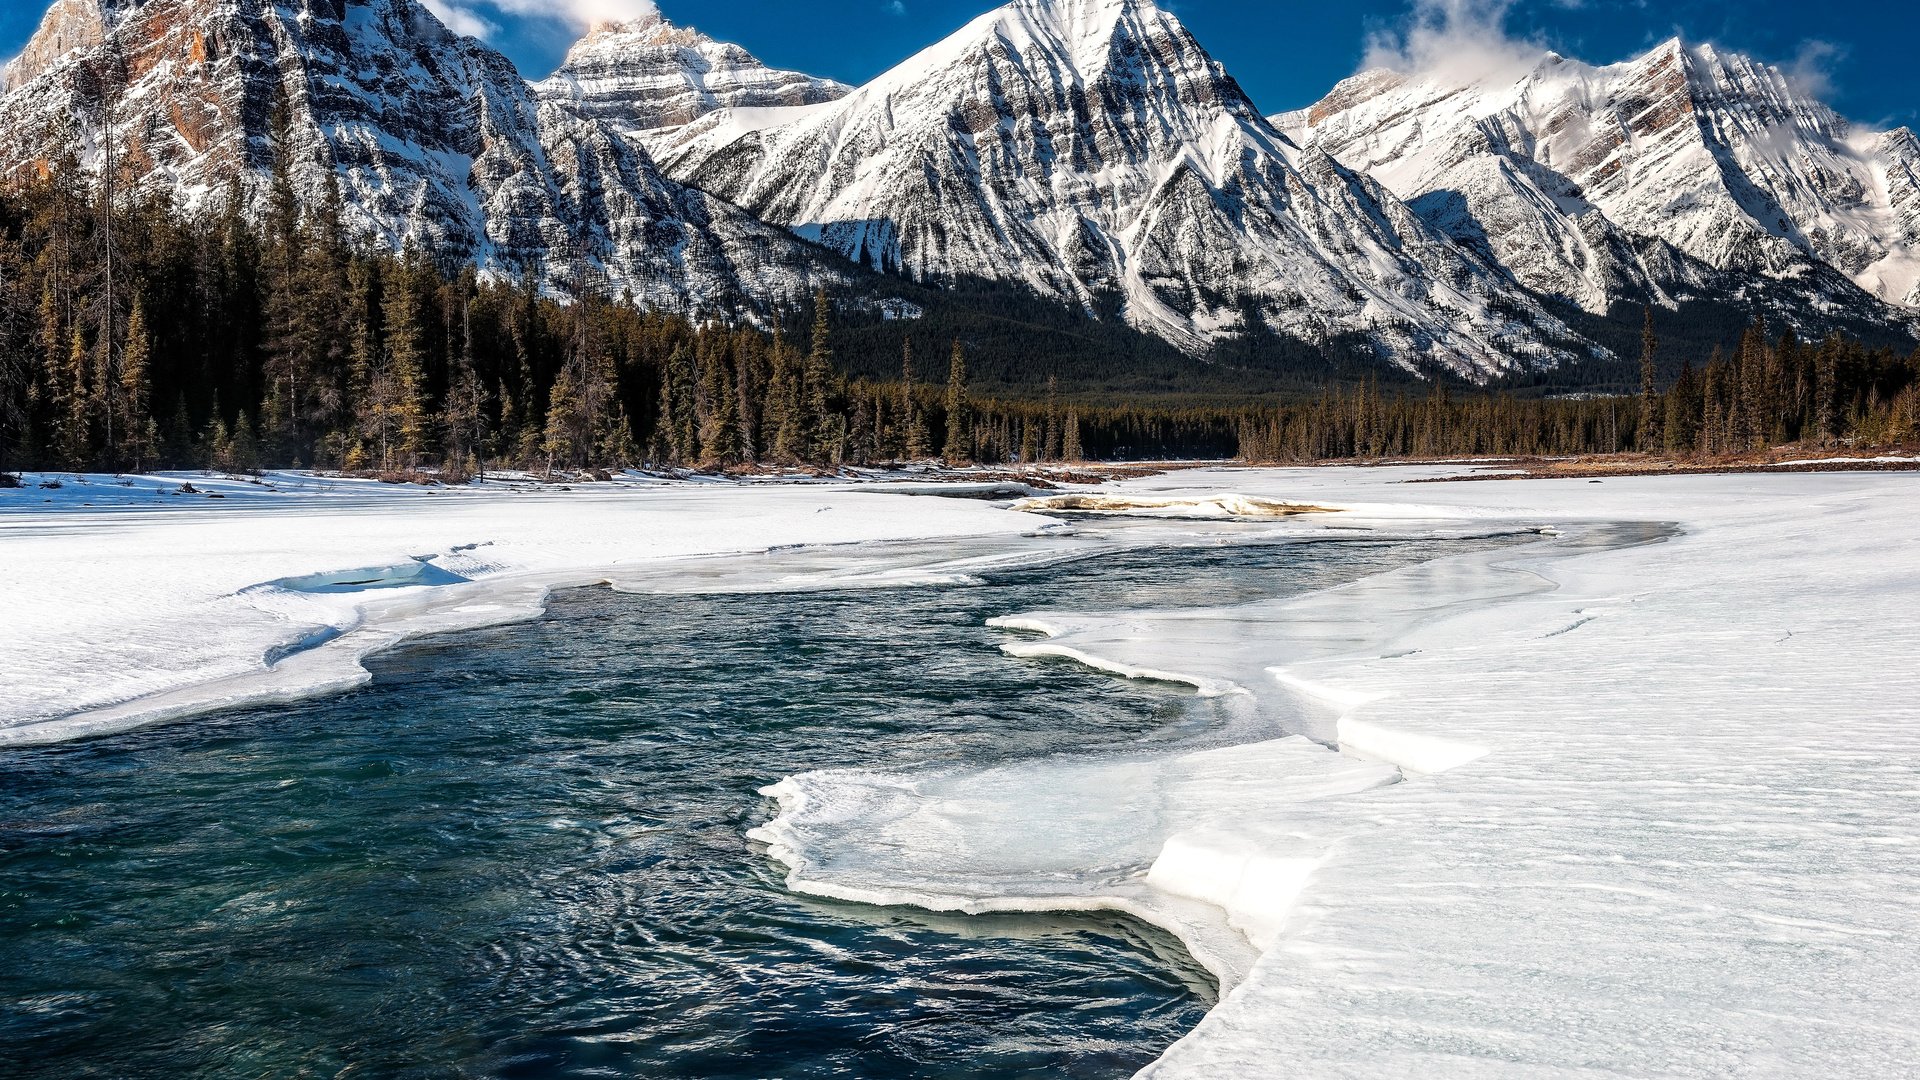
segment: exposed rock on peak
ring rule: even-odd
[[[0,69],[0,91],[22,85],[82,50],[93,48],[105,39],[108,17],[98,0],[55,0],[23,52]]]
[[[1530,287],[1600,312],[1613,301],[1683,293],[1709,279],[1761,279],[1789,288],[1809,310],[1860,302],[1833,270],[1890,303],[1920,303],[1920,247],[1904,230],[1919,212],[1898,135],[1867,136],[1797,87],[1781,70],[1746,56],[1674,38],[1629,62],[1599,68],[1546,53],[1523,75],[1463,79],[1453,72],[1366,72],[1347,80],[1314,107],[1276,119],[1302,141],[1318,145],[1407,198],[1450,235],[1480,249]]]
[[[737,45],[719,42],[693,29],[675,26],[655,14],[631,23],[601,24],[573,47],[559,70],[536,87],[542,101],[575,117],[607,123],[623,133],[638,134],[678,127],[722,108],[757,108],[819,104],[844,96],[849,88],[832,80],[771,68]]]

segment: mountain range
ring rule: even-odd
[[[1346,80],[1309,109],[1266,117],[1173,14],[1147,0],[1013,0],[859,88],[762,64],[746,50],[656,18],[593,27],[553,75],[531,84],[489,45],[452,33],[415,0],[57,0],[24,53],[6,67],[0,105],[0,169],[13,176],[75,167],[166,195],[187,210],[263,200],[280,130],[300,197],[315,206],[337,189],[351,226],[366,244],[419,248],[502,275],[535,275],[562,293],[590,273],[647,305],[703,317],[766,321],[820,289],[892,317],[920,315],[931,299],[988,286],[1163,341],[1198,363],[1273,351],[1485,378],[1604,365],[1637,305],[1767,319],[1812,335],[1839,328],[1909,339],[1920,317],[1920,143],[1911,131],[1855,128],[1772,66],[1675,40],[1629,62],[1599,68],[1549,53],[1468,72],[1369,70]]]

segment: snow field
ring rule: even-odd
[[[1117,672],[1215,687],[1224,722],[1199,741],[974,769],[807,773],[770,788],[781,813],[755,833],[800,891],[958,912],[1107,907],[1178,933],[1227,990],[1216,1010],[1144,1076],[1911,1076],[1920,1048],[1911,1002],[1920,999],[1920,673],[1919,558],[1909,536],[1920,476],[1883,473],[1647,477],[1404,486],[1454,467],[1191,471],[1118,485],[1144,515],[1229,496],[1341,508],[1263,525],[1304,538],[1544,532],[1541,542],[1421,564],[1306,596],[1228,608],[1015,615],[1003,624],[1049,635],[1006,643],[1011,654],[1075,656]],[[90,490],[0,492],[1,740],[16,744],[93,734],[226,702],[301,695],[365,679],[360,658],[411,634],[536,614],[549,588],[606,581],[630,590],[810,588],[967,579],[984,571],[1099,554],[1115,542],[986,504],[815,486],[427,492],[269,477],[276,487],[187,502],[141,493],[114,507]],[[1162,539],[1198,527],[1146,520]]]
[[[218,707],[332,692],[365,682],[361,659],[411,636],[535,617],[552,588],[607,582],[639,588],[792,588],[962,580],[967,572],[1049,553],[1058,544],[1031,534],[1054,523],[964,500],[918,498],[830,487],[583,485],[576,491],[490,484],[469,489],[427,489],[271,473],[262,483],[176,476],[135,478],[131,488],[101,477],[65,477],[60,488],[0,491],[0,657],[0,746],[49,742],[114,731]],[[202,493],[175,495],[184,481]],[[704,557],[746,554],[738,563]]]
[[[1048,612],[1007,622],[1054,635],[1047,641],[1112,670],[1223,679],[1240,689],[1229,745],[1188,752],[1160,749],[1104,767],[1070,759],[926,777],[810,773],[776,788],[784,813],[761,833],[802,891],[965,910],[1046,903],[1121,907],[1176,931],[1223,981],[1222,1004],[1143,1076],[1910,1076],[1920,1048],[1910,1003],[1920,998],[1920,901],[1912,887],[1920,853],[1920,686],[1912,605],[1920,593],[1920,558],[1908,540],[1917,479],[1909,475],[1727,476],[1400,486],[1439,469],[1184,472],[1121,486],[1145,497],[1201,498],[1219,492],[1349,507],[1340,527],[1404,528],[1415,519],[1556,526],[1554,540],[1400,570],[1312,596],[1235,608],[1090,617]],[[1283,714],[1342,753],[1270,729]],[[1345,768],[1382,770],[1368,783],[1306,780]]]

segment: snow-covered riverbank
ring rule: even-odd
[[[1703,477],[1399,486],[1425,469],[1195,472],[1129,483],[1121,490],[1156,500],[1222,492],[1350,508],[1336,517],[1293,519],[1302,528],[1403,528],[1410,518],[1556,526],[1561,540],[1416,567],[1315,596],[1238,607],[1095,617],[1046,612],[1005,621],[1052,637],[1009,644],[1015,655],[1060,654],[1116,671],[1176,677],[1217,693],[1243,693],[1251,716],[1292,710],[1341,754],[1294,739],[1092,762],[1076,759],[931,776],[814,773],[780,785],[783,815],[761,833],[802,890],[943,908],[1117,907],[1175,929],[1233,990],[1203,1024],[1144,1074],[1155,1077],[1907,1075],[1920,1054],[1910,1003],[1920,996],[1920,664],[1920,556],[1910,525],[1920,486],[1911,476]],[[1366,758],[1399,766],[1401,783],[1366,771]]]
[[[1250,498],[1339,509],[1262,525],[1309,538],[1550,529],[1557,539],[1387,573],[1339,590],[1240,607],[1092,616],[1040,611],[1007,619],[1011,654],[1071,656],[1117,672],[1178,677],[1221,697],[1239,717],[1225,743],[942,774],[810,773],[778,787],[785,813],[761,833],[802,890],[951,909],[1118,906],[1179,931],[1232,990],[1204,1023],[1147,1072],[1153,1076],[1905,1076],[1920,1054],[1910,1003],[1920,992],[1920,734],[1920,551],[1912,539],[1920,476],[1900,474],[1702,476],[1406,485],[1441,468],[1190,471],[1108,487],[1153,514]],[[352,684],[362,655],[408,634],[527,616],[554,586],[609,581],[645,588],[750,588],[963,578],[977,568],[1074,555],[1076,541],[1042,517],[970,502],[828,487],[432,492],[284,478],[224,500],[88,507],[0,493],[1,741],[67,738],[221,703]],[[1316,739],[1272,737],[1283,715]]]
[[[890,575],[894,580],[992,554],[1051,522],[974,502],[813,485],[591,484],[564,490],[551,486],[492,484],[457,489],[410,487],[272,473],[257,482],[190,476],[64,479],[60,488],[0,490],[0,652],[7,675],[0,687],[0,747],[110,732],[208,708],[326,692],[363,682],[362,657],[412,635],[524,619],[540,612],[549,589],[642,575],[689,579],[726,572],[732,589],[776,584],[787,576]],[[703,556],[881,543],[889,551],[765,560],[763,566],[710,567]],[[908,547],[910,540],[938,540],[938,546]]]

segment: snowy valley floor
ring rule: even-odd
[[[1540,542],[1415,566],[1319,594],[1249,605],[1101,616],[1036,611],[1003,619],[1013,656],[1063,655],[1124,674],[1182,679],[1230,701],[1244,718],[1225,742],[935,774],[813,773],[774,788],[783,813],[758,833],[801,891],[940,908],[1119,907],[1176,930],[1231,990],[1204,1023],[1144,1074],[1156,1077],[1903,1076],[1920,1060],[1920,637],[1920,553],[1912,538],[1920,475],[1894,474],[1694,476],[1408,485],[1457,467],[1190,471],[1107,486],[1152,514],[1208,512],[1226,494],[1338,509],[1275,520],[1268,527],[1314,538],[1551,528]],[[1090,553],[1045,511],[832,487],[662,487],[569,492],[429,492],[280,477],[218,503],[174,503],[145,491],[115,507],[0,495],[1,654],[0,743],[44,742],[110,730],[223,703],[321,691],[364,679],[358,658],[411,634],[526,616],[553,586],[607,581],[630,588],[775,588],[964,579],[982,568]]]

